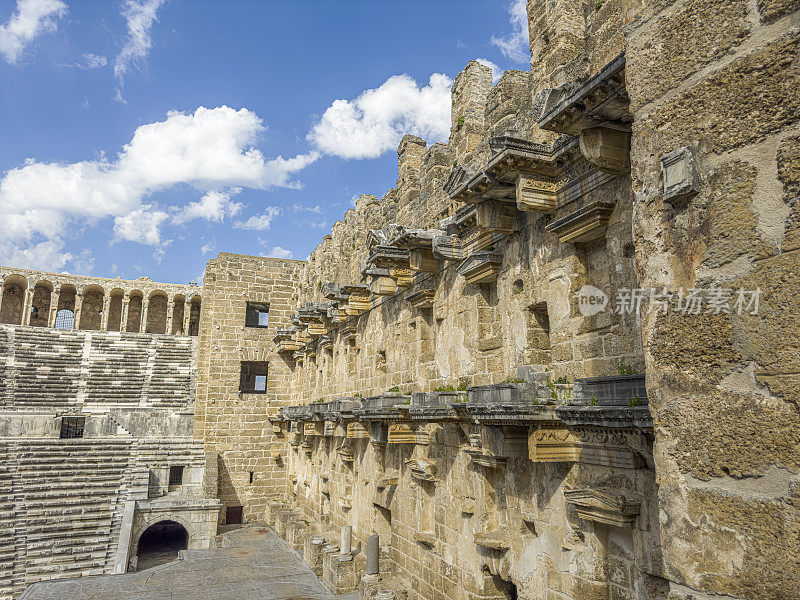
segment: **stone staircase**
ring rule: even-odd
[[[16,510],[16,568],[12,582],[15,593],[19,593],[24,586],[32,582],[57,578],[93,575],[109,572],[113,565],[110,559],[116,551],[123,506],[134,484],[141,486],[142,469],[135,469],[131,440],[110,439],[50,440],[17,440],[5,443],[7,456],[13,455],[15,463],[12,467],[14,482],[13,506]]]
[[[13,342],[8,350],[9,354],[13,354],[13,380],[6,387],[6,404],[15,406],[36,407],[75,406],[80,384],[83,349],[83,335],[78,332],[29,327],[16,327],[8,334]]]

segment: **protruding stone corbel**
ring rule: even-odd
[[[631,527],[640,510],[640,501],[619,490],[613,490],[586,488],[582,489],[565,490],[564,494],[566,502],[575,506],[579,517],[591,521],[619,527]]]
[[[412,458],[405,461],[405,463],[410,472],[412,477],[421,481],[432,482],[436,482],[437,466],[434,460],[422,458]]]
[[[531,174],[522,173],[518,177],[516,183],[516,205],[518,210],[525,212],[536,212],[548,214],[553,212],[557,206],[557,184],[555,179]]]
[[[629,166],[629,148],[630,132],[606,127],[594,127],[581,130],[580,137],[580,151],[588,161],[602,170],[612,172],[618,172],[626,170]]]
[[[557,423],[547,423],[532,429],[529,436],[528,446],[530,459],[534,462],[577,462],[580,457],[579,439],[567,428]]]

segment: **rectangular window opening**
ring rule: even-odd
[[[255,472],[251,471],[249,473],[249,483],[252,484],[253,484],[254,480],[254,473]]]
[[[263,303],[247,302],[245,322],[245,327],[261,328],[265,328],[269,326],[269,303]]]
[[[246,393],[266,393],[267,389],[268,362],[244,361],[241,363],[240,382],[240,391]]]
[[[170,466],[169,477],[169,485],[182,485],[183,481],[184,466]]]
[[[60,439],[82,438],[84,435],[85,421],[85,417],[62,417],[60,435]]]

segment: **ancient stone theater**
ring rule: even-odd
[[[452,89],[452,125],[448,144],[406,136],[399,145],[397,182],[383,195],[361,195],[304,262],[222,253],[208,263],[202,286],[97,278],[0,267],[0,598],[182,598],[131,591],[164,553],[181,557],[153,571],[164,589],[181,581],[180,564],[257,573],[225,549],[269,532],[276,552],[292,556],[299,591],[256,595],[243,583],[217,598],[359,598],[363,600],[800,600],[800,208],[800,4],[795,0],[531,0],[528,4],[531,70],[506,71],[494,85],[490,68],[473,60],[458,74]],[[112,581],[130,581],[128,596],[103,596]]]

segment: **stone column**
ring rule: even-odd
[[[110,303],[110,297],[104,295],[102,312],[100,329],[105,332],[108,328],[108,324]]]
[[[167,334],[172,334],[172,328],[174,305],[174,300],[168,300],[167,306],[167,310],[165,332]]]
[[[188,337],[189,334],[189,327],[191,312],[191,305],[186,300],[184,303],[184,323],[183,334]]]
[[[82,290],[76,290],[75,299],[73,329],[77,330],[79,327],[82,305]]]
[[[60,302],[60,298],[61,286],[55,286],[54,290],[51,294],[50,310],[48,318],[48,328],[54,328],[58,311],[58,307]]]
[[[34,289],[32,289],[30,283],[29,283],[24,295],[23,309],[21,323],[23,325],[30,326],[32,304]]]
[[[120,331],[123,332],[127,331],[128,317],[128,310],[130,298],[128,294],[125,294],[122,299],[121,314],[121,320]]]
[[[379,572],[379,557],[380,553],[379,546],[379,534],[375,534],[368,537],[367,541],[366,560],[366,575],[377,575]]]
[[[147,321],[148,317],[149,301],[146,302],[143,297],[142,304],[141,317],[140,324],[138,332],[141,333],[147,333]]]

